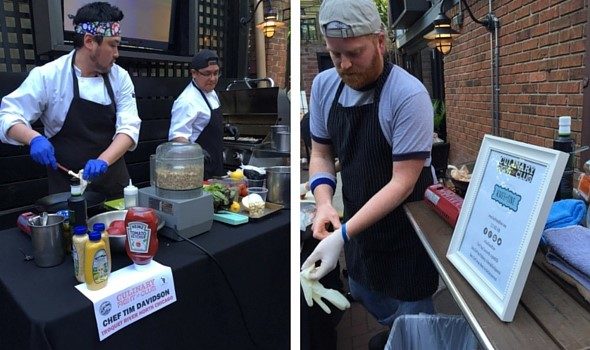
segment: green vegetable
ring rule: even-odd
[[[214,202],[214,211],[216,212],[220,210],[228,210],[232,202],[235,195],[235,191],[222,184],[216,183],[212,184],[203,186],[204,190],[212,195]]]

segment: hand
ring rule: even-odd
[[[321,240],[327,237],[331,232],[326,228],[330,226],[336,228],[340,228],[340,221],[339,216],[336,210],[329,204],[325,205],[318,205],[316,208],[316,212],[312,228],[313,233],[313,237]]]
[[[234,138],[236,141],[239,137],[239,131],[237,127],[232,125],[228,125],[225,125],[225,130],[229,135],[234,137]]]
[[[30,154],[33,160],[36,162],[46,166],[50,166],[53,170],[57,169],[57,162],[54,153],[54,148],[51,143],[46,137],[40,135],[33,138],[30,142]]]
[[[108,164],[106,161],[99,159],[90,159],[86,164],[84,169],[83,178],[85,180],[92,180],[96,178],[105,173],[108,169]]]
[[[314,280],[318,280],[326,275],[336,267],[340,253],[344,244],[344,239],[343,241],[341,230],[337,229],[321,241],[306,260],[301,267],[302,271],[314,266],[316,262],[321,260],[321,265],[310,272],[307,278]]]

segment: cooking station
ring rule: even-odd
[[[290,151],[279,151],[271,147],[270,136],[272,127],[276,125],[289,125],[289,101],[285,91],[274,86],[274,82],[270,78],[258,79],[248,79],[238,80],[229,83],[225,91],[219,91],[218,95],[220,99],[224,122],[237,127],[239,131],[239,136],[236,140],[231,136],[224,136],[224,143],[223,162],[225,170],[234,170],[241,165],[254,165],[263,167],[277,165],[289,165]],[[272,87],[258,88],[254,86],[261,81],[268,81]]]

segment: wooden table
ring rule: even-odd
[[[445,256],[454,230],[423,202],[414,202],[405,205],[404,209],[455,301],[463,313],[480,342],[481,346],[488,349],[590,349],[590,307],[588,303],[542,266],[542,255],[538,254],[530,270],[513,322],[503,323]]]

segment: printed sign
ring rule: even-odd
[[[149,315],[171,304],[176,301],[175,287],[171,268],[153,261],[149,264],[141,266],[132,265],[114,272],[109,277],[107,286],[97,291],[90,291],[85,284],[80,284],[75,287],[89,299],[93,302],[99,337],[101,341],[116,332],[140,319]]]
[[[448,258],[503,321],[512,321],[519,300],[555,194],[568,157],[566,153],[487,135],[483,140],[471,180],[447,254]]]

